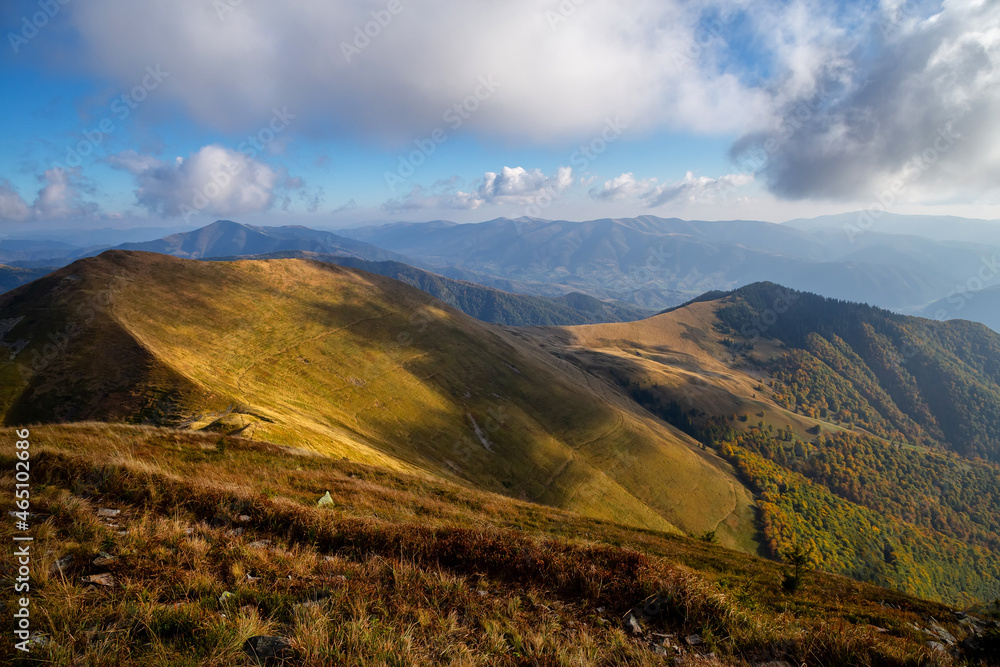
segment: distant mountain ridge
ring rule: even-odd
[[[412,223],[341,230],[341,234],[383,247],[437,267],[448,265],[527,282],[559,284],[603,298],[614,298],[657,310],[673,306],[713,289],[732,289],[759,281],[771,281],[827,296],[900,309],[917,309],[946,294],[970,263],[978,260],[979,246],[966,242],[945,243],[917,237],[899,237],[870,231],[855,238],[831,232],[814,233],[789,226],[756,221],[691,221],[643,216],[635,218],[594,220],[581,222],[502,218],[481,223],[460,225]],[[886,253],[880,247],[902,243],[896,252]],[[996,229],[996,246],[1000,250],[1000,226]]]
[[[153,241],[123,244],[115,247],[121,250],[154,252],[192,259],[205,259],[241,255],[255,255],[285,251],[297,250],[356,257],[373,261],[406,261],[404,257],[369,244],[328,232],[300,226],[268,227],[259,227],[226,220],[219,220],[207,226],[190,232],[178,233]]]

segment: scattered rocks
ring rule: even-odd
[[[326,491],[324,495],[317,501],[317,506],[321,507],[327,506],[335,504],[329,491]]]
[[[957,642],[956,638],[933,619],[930,619],[929,624],[929,630],[935,634],[942,642],[949,646],[954,646]]]
[[[115,584],[113,576],[109,573],[101,573],[82,577],[80,581],[85,585],[106,587],[107,588],[113,588]]]
[[[118,558],[103,551],[100,551],[97,557],[93,558],[92,565],[99,567],[105,567],[114,563],[117,562]]]
[[[243,650],[260,664],[271,664],[294,657],[290,641],[286,638],[278,636],[257,636],[249,638],[244,644]]]
[[[60,574],[65,573],[72,564],[75,558],[71,555],[67,555],[54,561],[50,569],[50,574]]]

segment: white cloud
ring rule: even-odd
[[[732,157],[761,173],[770,190],[781,198],[907,202],[974,201],[1000,180],[1000,64],[1000,3],[977,0],[945,0],[940,3],[904,3],[894,0],[859,20],[854,30],[841,31],[805,60],[811,63],[794,85],[785,85],[775,97],[775,114],[770,128],[747,134],[733,146]]]
[[[30,206],[6,179],[0,179],[0,221],[54,220],[96,216],[99,212],[99,205],[83,200],[83,193],[91,191],[91,187],[80,178],[78,170],[65,170],[53,167],[37,177],[42,186],[38,191],[34,201]]]
[[[542,198],[553,198],[573,185],[573,173],[570,167],[559,167],[553,175],[547,175],[537,168],[529,171],[521,167],[504,167],[498,172],[486,172],[476,188],[467,192],[459,189],[457,179],[439,182],[429,189],[416,185],[405,197],[392,199],[383,204],[384,209],[392,211],[423,209],[445,209],[474,210],[484,206],[516,206],[523,207],[535,204]]]
[[[683,179],[670,183],[660,183],[654,178],[638,180],[632,173],[624,173],[605,182],[602,186],[590,189],[590,194],[594,199],[606,201],[640,200],[649,208],[655,208],[671,202],[680,201],[688,203],[713,203],[726,198],[736,190],[752,182],[754,178],[749,174],[728,174],[718,178],[696,177],[689,170]]]
[[[160,64],[171,76],[148,104],[154,106],[179,101],[199,122],[226,130],[251,130],[268,117],[274,104],[289,106],[301,130],[341,132],[406,143],[440,125],[452,106],[475,94],[483,76],[500,84],[463,124],[477,132],[547,139],[557,136],[588,136],[609,117],[620,116],[633,128],[668,126],[715,132],[741,129],[766,116],[768,96],[718,68],[711,58],[689,59],[684,56],[693,42],[703,8],[680,0],[635,0],[625,8],[614,0],[589,0],[553,28],[545,13],[560,5],[529,0],[445,0],[429,3],[403,1],[403,10],[382,27],[373,22],[373,12],[385,11],[386,2],[359,0],[290,0],[280,3],[241,3],[221,19],[211,2],[179,3],[174,0],[110,0],[68,7],[83,48],[80,60],[101,76],[112,76],[129,89],[146,64]],[[362,46],[346,58],[343,44],[356,45]]]
[[[138,204],[154,214],[166,216],[187,216],[198,211],[217,215],[232,215],[269,210],[275,202],[275,192],[282,184],[279,174],[269,166],[253,159],[242,153],[217,145],[208,145],[186,158],[178,157],[171,163],[130,151],[122,152],[108,159],[109,163],[132,174],[137,180],[136,199]],[[287,178],[290,189],[299,189],[304,185]]]

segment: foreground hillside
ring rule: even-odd
[[[1000,464],[1000,337],[985,327],[965,322],[942,323],[899,316],[877,309],[790,291],[772,284],[758,284],[727,294],[715,294],[662,315],[633,323],[532,331],[539,344],[595,375],[616,384],[653,413],[681,428],[734,464],[757,497],[765,552],[778,558],[801,547],[818,567],[927,597],[969,604],[1000,599]]]
[[[788,568],[697,540],[600,521],[454,485],[240,437],[148,427],[76,424],[31,428],[33,569],[31,578],[34,632],[30,662],[15,655],[10,642],[2,642],[4,664],[175,665],[253,665],[275,652],[288,665],[699,665],[915,665],[988,664],[997,647],[995,623],[879,588],[822,573],[807,573],[801,589],[791,594],[781,587]],[[4,452],[0,484],[12,494],[15,457]],[[9,571],[4,572],[5,603],[13,604]],[[14,429],[0,429],[3,442],[15,440]],[[316,506],[328,491],[330,503]]]
[[[91,420],[169,425],[261,439],[393,469],[458,481],[491,491],[651,529],[697,534],[715,530],[723,544],[752,552],[757,548],[751,496],[728,464],[687,435],[649,414],[619,391],[503,329],[474,320],[410,286],[377,275],[302,259],[203,263],[149,253],[107,251],[0,297],[1,343],[10,351],[0,362],[0,413],[7,424]]]

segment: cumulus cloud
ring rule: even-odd
[[[179,3],[172,0],[107,0],[97,3],[71,3],[64,8],[76,38],[44,45],[58,63],[72,61],[128,91],[142,79],[145,66],[161,64],[172,75],[142,107],[148,117],[182,108],[199,127],[230,132],[256,129],[268,120],[276,104],[296,115],[294,132],[366,139],[394,150],[439,128],[519,140],[560,142],[590,137],[610,118],[621,117],[631,138],[662,130],[738,136],[731,157],[757,174],[780,198],[868,199],[875,188],[893,187],[907,196],[976,198],[996,184],[1000,163],[1000,4],[987,0],[880,1],[873,3],[824,3],[819,0],[633,0],[625,11],[617,0],[539,3],[534,0],[441,0],[431,3],[403,2],[395,15],[373,0],[290,0],[280,3]],[[452,191],[458,206],[483,205],[477,191],[469,190],[464,198]],[[936,148],[940,131],[959,137],[946,151]]]
[[[282,180],[279,174],[269,166],[253,159],[247,155],[219,145],[208,145],[186,158],[179,157],[172,161],[164,161],[132,151],[125,151],[107,159],[111,165],[130,173],[136,178],[137,186],[135,193],[137,203],[152,214],[170,217],[181,216],[187,217],[196,212],[203,212],[215,215],[232,215],[269,210],[275,202],[276,189],[286,184],[291,189],[299,189],[305,185],[292,179]]]
[[[382,207],[387,210],[396,211],[423,209],[446,209],[475,210],[485,205],[496,206],[537,206],[541,202],[549,201],[573,185],[573,173],[571,167],[559,167],[553,175],[547,175],[539,169],[527,170],[522,167],[505,167],[499,172],[486,172],[476,188],[467,191],[461,190],[457,178],[440,182],[430,189],[417,185],[405,197],[388,200]]]
[[[690,203],[714,202],[726,197],[739,188],[753,182],[754,178],[751,174],[729,174],[718,178],[696,177],[690,171],[679,181],[661,184],[654,178],[637,180],[632,173],[624,173],[590,190],[591,198],[604,201],[641,200],[648,208],[655,208],[678,200]]]
[[[99,205],[83,200],[83,194],[92,192],[92,187],[80,177],[79,170],[64,170],[57,167],[46,171],[37,178],[42,185],[33,203],[29,205],[7,179],[0,179],[0,221],[54,220],[96,216],[100,212]]]
[[[67,6],[82,48],[78,59],[93,71],[131,88],[144,65],[160,63],[172,75],[148,106],[178,102],[198,121],[225,130],[252,129],[266,119],[273,105],[288,105],[300,130],[337,131],[404,143],[446,124],[449,110],[476,96],[475,111],[462,117],[464,127],[488,133],[536,138],[587,135],[618,114],[633,128],[667,125],[708,131],[733,130],[767,113],[767,94],[745,85],[710,58],[688,57],[706,8],[680,0],[634,0],[625,12],[616,0],[589,0],[585,3],[539,3],[534,0],[447,0],[431,3],[402,2],[403,10],[390,16],[383,2],[360,1],[292,0],[280,3],[242,3],[219,15],[216,2],[179,3],[174,0],[108,1]],[[496,82],[482,95],[482,80]]]
[[[826,60],[817,60],[793,90],[785,86],[783,98],[776,98],[776,113],[770,128],[746,134],[731,148],[734,159],[761,174],[771,192],[787,200],[805,198],[930,201],[957,197],[974,198],[994,186],[1000,177],[1000,59],[1000,4],[978,0],[944,0],[941,4],[885,2],[854,31],[842,34],[822,51]]]

